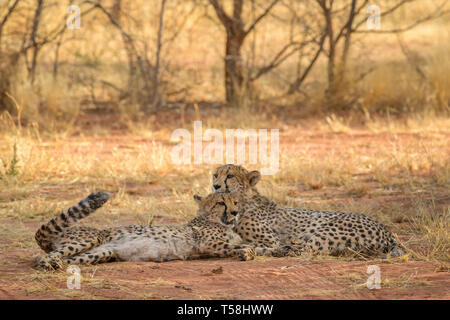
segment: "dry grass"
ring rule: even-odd
[[[259,187],[262,193],[283,204],[294,206],[307,206],[314,209],[360,212],[370,215],[411,239],[405,244],[413,248],[416,258],[437,261],[449,261],[448,250],[448,206],[449,168],[448,119],[436,120],[433,127],[425,125],[420,128],[417,123],[409,128],[401,123],[390,123],[394,130],[350,129],[345,133],[336,134],[325,119],[311,122],[313,129],[307,130],[283,125],[281,144],[280,172],[273,176],[265,176]],[[99,226],[133,223],[148,224],[168,221],[180,223],[189,220],[195,213],[196,207],[192,197],[195,193],[206,194],[210,192],[210,175],[213,165],[175,165],[169,155],[174,145],[166,129],[159,131],[141,128],[139,132],[103,137],[87,130],[82,138],[55,134],[50,137],[38,137],[31,128],[17,128],[1,136],[0,158],[8,165],[16,157],[15,174],[9,174],[4,168],[0,168],[0,216],[2,220],[15,221],[20,224],[34,221],[43,222],[95,189],[105,189],[116,193],[111,203],[85,222]],[[31,233],[19,228],[10,238],[15,242],[33,246],[32,242],[25,239]]]
[[[415,288],[421,287],[429,285],[429,282],[425,280],[416,280],[417,273],[408,273],[395,277],[381,277],[380,282],[380,288],[384,289]],[[367,274],[353,273],[335,278],[343,280],[351,284],[347,290],[355,292],[361,290],[368,290],[366,280],[367,282]]]
[[[419,247],[413,252],[417,257],[421,259],[425,258],[437,261],[450,261],[450,207],[444,208],[441,210],[432,210],[421,203],[417,203],[416,208],[417,215],[412,218],[411,228],[414,235],[407,243],[411,245],[415,244]]]
[[[21,113],[22,120],[40,128],[44,132],[63,132],[70,134],[81,107],[93,109],[105,106],[121,114],[131,127],[133,121],[143,115],[137,102],[133,98],[120,101],[118,88],[126,90],[128,83],[127,57],[118,33],[100,12],[94,12],[83,17],[83,36],[73,31],[68,32],[59,54],[60,64],[57,79],[53,77],[54,45],[42,48],[35,83],[32,87],[27,80],[27,72],[24,62],[20,61],[11,80],[11,96],[21,109],[13,108],[10,113]],[[409,61],[402,53],[396,35],[356,34],[352,48],[348,72],[338,94],[343,100],[343,106],[350,102],[351,109],[365,115],[369,126],[371,117],[379,113],[389,116],[404,113],[449,114],[449,78],[450,71],[448,17],[444,17],[422,25],[402,35],[402,39],[413,54]],[[223,57],[223,29],[214,19],[214,13],[209,6],[207,12],[200,6],[196,7],[189,1],[181,3],[175,2],[166,8],[165,41],[177,34],[176,40],[165,45],[162,58],[163,71],[162,75],[164,91],[183,93],[166,96],[167,103],[180,110],[188,103],[203,101],[216,103],[224,97],[222,61]],[[328,111],[323,99],[326,86],[326,60],[321,56],[302,89],[307,93],[308,99],[303,95],[284,96],[290,82],[294,81],[297,64],[294,58],[289,59],[277,69],[264,76],[254,84],[259,97],[264,103],[257,103],[251,99],[245,99],[243,106],[258,106],[257,113],[264,113],[261,109],[278,107],[297,106],[304,114]],[[269,62],[290,39],[289,26],[276,17],[291,17],[285,6],[277,6],[273,14],[262,21],[255,33],[244,43],[243,51],[244,64],[255,67]],[[154,55],[154,43],[158,21],[158,10],[150,9],[148,2],[137,1],[124,5],[123,10],[133,18],[123,16],[121,22],[126,30],[134,37],[139,51],[146,47],[148,57]],[[407,24],[435,7],[431,2],[415,1],[391,17],[383,18],[382,24],[385,29]],[[66,4],[58,2],[48,8],[42,22],[46,29],[52,29],[65,18],[60,14],[66,12]],[[210,119],[208,125],[215,127],[242,127],[250,121],[241,121],[249,111],[242,108],[237,112],[242,114],[231,122],[226,119]],[[326,123],[336,132],[347,132],[351,120],[346,116],[328,114]],[[15,28],[26,24],[27,15],[14,15],[4,31],[14,33]],[[272,117],[269,113],[266,117],[258,117],[251,127],[268,127]],[[22,39],[12,38],[7,48],[13,50]],[[30,3],[24,3],[21,10],[31,13]],[[417,66],[421,69],[425,79],[417,74]],[[363,78],[359,77],[369,69],[373,71]],[[308,14],[313,16],[318,13],[312,9]],[[149,14],[140,14],[148,9]]]
[[[134,99],[119,101],[117,90],[101,83],[107,82],[119,88],[126,88],[127,70],[123,44],[113,29],[97,15],[92,16],[83,22],[90,35],[85,39],[75,37],[62,48],[60,72],[56,80],[52,77],[51,66],[54,48],[43,49],[35,84],[30,86],[23,63],[15,69],[8,95],[13,109],[0,114],[0,253],[0,266],[12,269],[29,262],[40,252],[32,237],[40,224],[95,190],[103,189],[114,192],[114,198],[103,208],[81,223],[101,227],[126,224],[183,223],[194,217],[196,207],[192,195],[210,193],[211,172],[215,165],[176,165],[170,160],[174,142],[170,140],[172,131],[177,128],[192,130],[192,120],[203,120],[203,128],[280,129],[280,170],[276,175],[263,177],[258,189],[265,195],[282,204],[317,209],[364,213],[375,218],[396,232],[411,252],[411,259],[431,261],[447,272],[449,263],[450,173],[450,121],[449,117],[450,73],[448,19],[433,21],[403,35],[402,39],[416,55],[412,62],[405,59],[393,35],[358,35],[353,48],[349,73],[340,90],[344,102],[353,101],[350,112],[331,110],[325,105],[326,67],[324,59],[319,59],[305,88],[309,96],[278,97],[296,68],[292,60],[260,79],[256,85],[261,101],[245,100],[241,109],[225,109],[218,103],[223,97],[222,54],[222,29],[204,16],[203,10],[194,10],[178,37],[164,53],[163,62],[167,72],[162,75],[172,91],[189,87],[184,96],[176,95],[167,99],[172,109],[145,116]],[[16,283],[33,283],[26,290],[30,295],[48,293],[63,298],[103,298],[94,294],[63,289],[67,275],[63,273],[41,273],[30,269],[28,274],[16,275]],[[268,61],[288,38],[287,30],[269,18],[257,29],[256,61]],[[143,8],[153,16],[126,22],[126,27],[143,39],[153,39],[157,24],[156,10],[150,10],[148,2],[137,1],[126,5],[134,17]],[[174,286],[169,282],[129,284],[86,276],[82,283],[89,288],[118,288],[133,298],[160,298],[157,293],[138,293],[130,289],[133,285]],[[382,287],[399,288],[426,285],[409,274],[403,277],[382,279]],[[172,7],[167,7],[168,35],[176,30],[179,22],[177,10],[189,11],[189,5]],[[353,291],[363,289],[367,275],[350,274],[337,279],[349,282]],[[397,19],[412,19],[429,7],[423,0],[411,10],[402,13]],[[345,258],[305,256],[299,260],[320,262]],[[356,80],[362,70],[375,67],[363,80]],[[52,13],[65,12],[62,2],[51,8]],[[327,296],[328,290],[314,289],[310,294]],[[23,17],[17,15],[12,26],[24,24]],[[426,78],[419,78],[416,69],[419,65]],[[245,58],[249,58],[249,42],[243,50]],[[388,27],[395,25],[395,21],[384,21]],[[246,164],[252,170],[260,167]]]

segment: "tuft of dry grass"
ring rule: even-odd
[[[413,235],[406,245],[414,246],[413,252],[416,257],[420,259],[424,259],[432,261],[441,261],[450,262],[450,206],[445,209],[439,210],[424,206],[424,204],[420,202],[416,204],[415,209],[416,215],[412,217],[410,227]]]
[[[380,286],[381,289],[387,289],[410,288],[414,288],[426,286],[430,284],[427,280],[416,280],[417,273],[406,273],[397,277],[381,277]],[[355,292],[361,290],[368,290],[366,282],[368,276],[356,273],[351,274],[342,276],[339,278],[351,283],[348,290]]]

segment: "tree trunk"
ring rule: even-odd
[[[326,31],[328,35],[328,40],[329,46],[327,71],[328,75],[328,94],[332,96],[335,90],[335,46],[333,23],[331,15],[331,7],[329,8],[324,7],[324,12],[326,23]]]
[[[35,78],[35,74],[37,63],[37,59],[39,52],[40,48],[37,43],[37,34],[40,23],[41,15],[43,7],[43,0],[37,0],[37,3],[34,16],[33,21],[32,29],[30,37],[30,42],[32,45],[33,50],[32,55],[31,65],[28,67],[29,75],[29,82],[34,83]]]
[[[230,16],[226,13],[220,0],[209,0],[226,31],[226,42],[224,63],[225,69],[225,78],[226,102],[229,104],[237,104],[243,93],[244,81],[243,64],[241,54],[241,48],[245,38],[268,13],[279,0],[273,0],[263,13],[257,17],[249,27],[245,30],[245,24],[242,18],[244,0],[233,0],[233,14]]]
[[[120,21],[121,16],[122,4],[122,0],[114,0],[113,3],[111,13],[115,20]]]
[[[241,52],[241,48],[243,43],[244,37],[238,34],[234,34],[233,32],[227,32],[225,59],[225,79],[226,99],[227,103],[236,103],[241,93],[244,81],[242,61]]]
[[[160,59],[162,44],[162,36],[164,25],[164,12],[166,0],[161,0],[161,7],[159,17],[159,24],[157,37],[156,50],[156,56],[155,67],[153,75],[153,91],[152,95],[151,102],[152,107],[156,107],[159,102],[159,96],[158,92],[159,80]]]
[[[350,50],[352,31],[355,14],[357,0],[352,0],[351,6],[347,23],[345,29],[345,40],[338,72],[338,77],[339,81],[343,81],[345,75],[347,70],[346,71],[347,67],[348,55]]]

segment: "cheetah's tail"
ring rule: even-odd
[[[47,223],[42,225],[37,231],[35,235],[35,239],[40,247],[47,252],[52,251],[50,238],[60,233],[65,229],[73,225],[78,221],[84,218],[102,206],[111,196],[111,194],[107,192],[99,192],[91,194],[77,204],[67,209],[55,218],[53,218]]]

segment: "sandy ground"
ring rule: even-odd
[[[349,258],[314,257],[280,258],[257,257],[254,261],[243,262],[232,259],[211,259],[157,263],[150,262],[144,263],[119,262],[92,266],[81,266],[81,286],[80,290],[67,288],[67,280],[70,275],[65,270],[57,272],[42,272],[34,269],[35,258],[42,253],[33,240],[34,233],[42,222],[38,219],[20,221],[20,229],[15,218],[1,218],[0,223],[0,299],[450,299],[450,276],[448,263],[419,261],[410,259],[361,261]],[[301,185],[290,191],[293,197],[301,197],[304,203],[324,204],[330,201],[356,201],[381,208],[394,202],[400,208],[409,208],[416,197],[426,198],[431,194],[435,199],[435,207],[448,208],[450,201],[447,190],[443,186],[414,193],[403,193],[397,190],[386,190],[377,186],[366,175],[362,174],[357,177],[371,192],[356,198],[340,187],[326,186],[317,190]],[[300,146],[309,150],[312,156],[321,156],[330,148],[339,144],[343,151],[346,147],[358,145],[360,151],[369,154],[377,151],[372,147],[392,139],[389,134],[317,134],[307,132],[281,137],[284,150]],[[80,197],[73,184],[70,188],[71,193],[58,191],[59,186],[47,185],[36,190],[40,196],[69,200]],[[138,143],[126,137],[104,138],[102,142],[101,156],[107,157],[109,147]],[[149,196],[157,191],[158,186],[133,184],[126,185],[126,192],[131,195]],[[380,289],[370,289],[366,286],[369,276],[368,267],[374,265],[380,268]],[[406,135],[396,135],[396,139],[404,139],[413,143],[417,139],[427,139],[414,134]],[[156,219],[155,224],[166,223],[165,218]],[[123,225],[129,223],[125,218],[115,223]],[[407,240],[410,235],[400,233],[401,240]],[[395,222],[388,226],[396,230]],[[82,139],[74,137],[71,141],[76,142]],[[81,147],[75,152],[86,152]]]
[[[148,262],[144,263],[123,262],[97,266],[81,267],[80,289],[67,289],[67,279],[70,275],[63,272],[53,273],[35,273],[28,258],[11,255],[6,257],[20,263],[20,267],[13,269],[4,266],[0,267],[0,299],[77,299],[81,298],[96,299],[450,299],[450,274],[432,263],[415,261],[404,262],[398,261],[375,261],[301,260],[297,258],[258,258],[254,261],[242,262],[231,259],[210,259],[191,261],[177,261],[161,263]],[[370,265],[375,265],[379,267],[381,278],[380,289],[369,289],[366,284],[370,276],[367,272]]]

